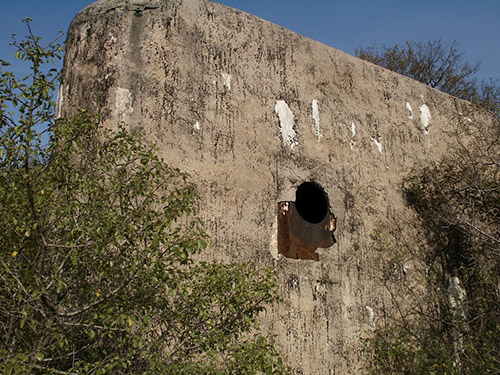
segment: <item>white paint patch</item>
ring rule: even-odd
[[[450,303],[453,308],[460,308],[462,314],[465,315],[464,306],[464,301],[466,296],[466,292],[460,280],[457,276],[451,276],[449,282]]]
[[[87,35],[90,28],[90,25],[88,23],[84,23],[86,24],[83,24],[79,31],[80,31],[80,35],[83,37],[80,43],[85,43],[86,40],[88,35]]]
[[[410,103],[407,102],[406,105],[406,109],[408,110],[409,114],[409,119],[412,120],[413,120],[413,111],[411,106]]]
[[[379,139],[372,137],[371,138],[372,142],[373,141],[377,148],[379,153],[382,154],[383,148],[383,146],[380,137],[379,138]]]
[[[289,147],[293,150],[294,147],[299,145],[296,133],[294,129],[294,114],[284,100],[280,100],[276,102],[275,108],[275,112],[278,116],[280,121],[280,130],[283,146]]]
[[[319,141],[322,137],[323,136],[321,132],[320,126],[319,109],[318,102],[316,99],[312,101],[312,116],[314,120],[313,132]]]
[[[352,138],[350,142],[350,146],[351,150],[353,150],[356,144],[355,138],[356,134],[356,127],[354,122],[352,122],[351,127],[351,134]]]
[[[452,330],[454,354],[455,355],[454,364],[458,367],[460,364],[461,355],[464,351],[464,346],[463,337],[460,332],[461,331],[458,327],[464,328],[464,323],[466,320],[467,313],[465,304],[467,296],[464,288],[459,278],[453,275],[449,280],[448,293],[449,291],[449,301],[455,316],[460,315],[459,319],[454,319],[458,324],[458,326],[454,326]]]
[[[409,272],[410,272],[411,268],[411,265],[407,264],[404,264],[402,268],[403,273],[406,274]]]
[[[464,113],[460,112],[458,112],[459,115],[464,117],[464,119],[470,123],[474,122],[473,121],[470,117],[464,115]]]
[[[425,136],[429,134],[429,128],[430,122],[432,118],[430,111],[427,105],[423,103],[423,105],[419,107],[420,111],[420,119],[424,132]]]
[[[123,121],[125,120],[127,116],[133,113],[133,99],[132,95],[128,89],[122,88],[118,88],[116,92],[115,99],[115,107],[116,113],[119,119]]]
[[[201,126],[199,122],[197,120],[193,127],[194,130],[199,131],[201,128]]]
[[[231,84],[232,76],[226,73],[222,73],[222,76],[224,84],[228,90],[229,92],[231,89]]]
[[[370,325],[373,331],[375,331],[376,327],[375,322],[375,316],[373,308],[367,305],[368,306],[365,306],[367,310],[369,315],[369,319]]]
[[[64,103],[64,95],[65,89],[64,85],[61,84],[58,91],[57,104],[56,102],[55,117],[56,119],[60,118],[62,115],[62,107]]]
[[[270,247],[269,249],[271,254],[274,259],[278,260],[279,258],[278,247],[278,243],[277,236],[278,230],[277,217],[276,217],[272,224],[271,233],[272,233],[270,243]]]

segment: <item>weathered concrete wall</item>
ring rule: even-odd
[[[363,363],[363,340],[381,317],[376,314],[386,297],[377,278],[377,269],[380,256],[372,247],[372,233],[390,218],[412,217],[400,194],[401,179],[413,167],[435,160],[447,149],[446,129],[451,129],[466,105],[447,95],[245,13],[205,0],[155,0],[141,1],[103,0],[88,7],[76,17],[69,30],[60,111],[64,116],[83,106],[99,111],[110,127],[120,122],[132,128],[141,128],[145,138],[157,143],[166,161],[189,172],[199,186],[201,196],[200,211],[215,245],[208,255],[227,260],[249,260],[265,266],[273,265],[281,276],[284,304],[269,309],[267,320],[272,321],[284,353],[301,374],[355,374]],[[318,250],[320,261],[286,259],[277,252],[277,207],[279,201],[293,201],[296,188],[304,181],[315,181],[328,193],[332,213],[337,217],[336,244],[329,248]]]

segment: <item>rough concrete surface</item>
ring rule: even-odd
[[[376,277],[380,256],[372,245],[372,234],[390,218],[412,218],[412,213],[404,204],[400,189],[402,178],[413,168],[437,160],[446,151],[449,131],[459,119],[477,120],[467,112],[467,103],[243,12],[205,0],[102,0],[85,9],[75,17],[69,31],[58,113],[65,116],[82,107],[98,111],[111,128],[119,123],[142,132],[144,138],[157,144],[164,160],[188,172],[199,186],[201,216],[214,243],[206,256],[228,261],[251,261],[263,266],[274,266],[280,277],[284,303],[270,307],[264,319],[272,325],[285,356],[299,374],[358,374],[365,363],[364,340],[382,317],[377,314],[387,296]],[[278,255],[277,222],[278,202],[295,201],[295,191],[300,183],[314,181],[327,193],[331,212],[336,218],[335,245],[318,251],[320,261],[291,259]]]

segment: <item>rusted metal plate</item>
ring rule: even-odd
[[[297,210],[294,202],[278,202],[278,252],[288,258],[310,260],[319,260],[319,255],[315,252],[319,248],[327,248],[336,243],[334,232],[336,228],[336,221],[334,215],[328,211],[328,213],[322,221],[318,223],[311,223],[302,218]]]

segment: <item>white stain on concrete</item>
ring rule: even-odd
[[[459,309],[461,315],[465,318],[465,308],[464,303],[466,296],[466,292],[460,280],[457,276],[450,277],[448,291],[449,289],[450,305],[455,309]]]
[[[197,131],[201,130],[201,126],[199,122],[197,120],[193,127],[193,129]]]
[[[420,121],[424,131],[424,134],[427,135],[429,134],[429,128],[430,122],[432,118],[430,111],[427,105],[423,103],[423,105],[419,107],[420,113]]]
[[[410,264],[405,264],[402,266],[402,270],[405,275],[409,273],[410,272],[412,267],[411,266]]]
[[[280,130],[283,146],[289,147],[293,150],[294,147],[299,145],[297,135],[294,129],[294,114],[284,100],[280,100],[276,102],[275,108],[275,112],[278,116],[280,121]]]
[[[355,138],[356,134],[356,127],[354,122],[352,122],[351,127],[351,136],[352,138],[350,142],[350,146],[351,150],[353,150],[356,144]]]
[[[460,366],[461,356],[464,351],[464,345],[462,333],[460,332],[464,330],[467,313],[466,304],[466,299],[467,297],[466,292],[459,278],[453,275],[449,280],[448,293],[449,291],[449,301],[451,306],[454,311],[456,325],[452,329],[453,345],[455,358],[454,362],[456,366]]]
[[[85,47],[89,38],[88,37],[88,32],[90,28],[90,25],[87,23],[85,23],[80,27],[79,34],[81,37],[81,38],[79,42],[79,46],[80,48]]]
[[[370,325],[373,331],[375,331],[376,327],[375,322],[375,316],[373,308],[367,305],[365,306],[368,312]]]
[[[320,125],[319,110],[318,102],[316,99],[312,101],[312,116],[314,121],[313,130],[314,135],[317,137],[318,141],[322,138],[323,134],[322,136]]]
[[[222,76],[224,85],[227,89],[229,92],[231,89],[231,85],[232,77],[231,75],[226,73],[222,73]]]
[[[370,137],[373,142],[376,146],[378,150],[378,151],[381,155],[383,151],[383,147],[382,142],[380,137],[377,138],[379,139],[372,137]]]
[[[408,110],[409,114],[409,116],[408,114],[410,120],[413,120],[413,111],[411,106],[410,103],[407,102],[406,105],[406,109]]]
[[[115,99],[115,107],[116,113],[119,119],[123,121],[128,116],[133,113],[133,97],[131,93],[128,89],[124,88],[117,88]]]
[[[471,123],[474,121],[470,118],[471,117],[465,116],[466,115],[462,112],[458,112],[459,115],[463,117],[464,117],[465,120]]]
[[[64,102],[64,97],[66,90],[67,92],[67,87],[61,84],[58,91],[57,102],[56,104],[55,115],[56,120],[62,116],[62,109]]]
[[[272,235],[271,236],[270,245],[269,249],[271,254],[273,258],[277,260],[279,259],[278,246],[278,241],[277,237],[278,229],[277,216],[273,222],[271,230]]]

